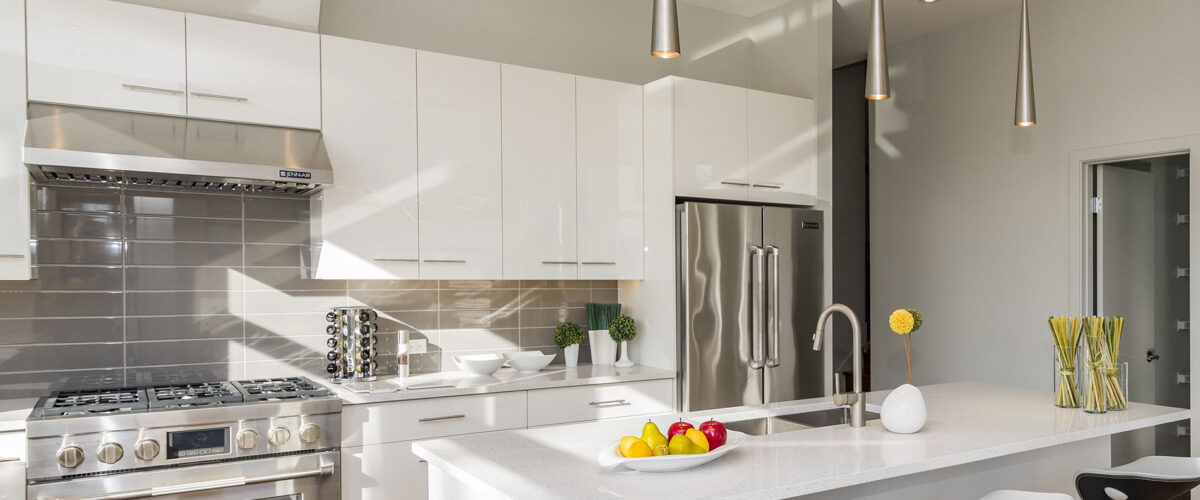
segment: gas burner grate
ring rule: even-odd
[[[111,388],[100,389],[57,391],[39,401],[34,413],[41,416],[79,415],[129,412],[139,410],[145,410],[148,406],[144,391],[137,388]]]
[[[233,384],[244,393],[246,402],[275,400],[282,399],[300,399],[314,397],[322,397],[331,396],[332,392],[304,377],[290,377],[286,378],[268,378],[234,381]]]
[[[154,386],[147,389],[147,393],[149,397],[149,405],[150,409],[171,408],[180,408],[215,405],[230,403],[238,403],[243,401],[243,395],[228,382],[218,381],[214,382],[205,382]]]

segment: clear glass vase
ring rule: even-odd
[[[1077,353],[1066,352],[1056,347],[1054,351],[1056,374],[1056,394],[1055,405],[1062,408],[1080,408],[1080,399],[1076,376],[1078,362]]]
[[[1121,411],[1128,409],[1128,362],[1119,362],[1115,363],[1110,361],[1109,365],[1106,371],[1107,406],[1109,411]]]
[[[1083,359],[1084,375],[1080,383],[1083,410],[1088,413],[1106,413],[1108,409],[1108,397],[1109,393],[1108,378],[1109,364],[1107,354],[1107,344],[1102,334],[1100,335],[1085,335]]]

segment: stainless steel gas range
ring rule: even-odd
[[[59,391],[41,399],[27,421],[27,496],[30,500],[57,499],[115,500],[152,497],[169,499],[308,500],[340,498],[339,460],[341,400],[328,390],[303,377],[295,377],[81,391]]]

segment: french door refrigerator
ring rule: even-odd
[[[695,202],[677,204],[678,296],[679,331],[681,339],[682,410],[693,411],[809,398],[823,395],[822,354],[811,349],[811,339],[822,302],[822,212],[810,209]]]

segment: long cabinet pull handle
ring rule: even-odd
[[[428,422],[441,421],[466,418],[464,414],[459,414],[455,415],[451,415],[435,417],[430,417],[420,418],[417,422]]]
[[[609,405],[618,406],[624,406],[630,404],[624,399],[620,399],[618,400],[598,401],[594,401],[589,403],[590,406],[605,406]]]
[[[747,182],[741,181],[727,180],[723,180],[719,183],[726,185],[742,186],[744,187],[751,186],[751,184]]]
[[[573,265],[577,263],[573,261],[572,261],[542,261],[542,264],[549,265]]]
[[[772,245],[765,246],[770,259],[771,272],[768,291],[769,295],[767,300],[768,314],[768,334],[771,338],[765,366],[773,368],[779,366],[779,312],[778,308],[779,296],[779,258],[780,252],[779,248]]]
[[[466,260],[456,259],[424,259],[423,262],[428,263],[453,263],[464,264],[468,262]]]
[[[238,102],[248,102],[249,98],[234,96],[197,92],[191,92],[191,96],[192,95],[196,97],[216,99],[226,100]]]
[[[324,465],[317,469],[281,473],[250,477],[238,477],[175,485],[154,487],[116,492],[110,492],[92,496],[75,497],[79,500],[122,500],[153,497],[214,490],[242,486],[278,482],[313,477],[320,477],[331,476],[335,473],[334,465]]]
[[[750,183],[750,187],[760,188],[777,189],[782,189],[783,184],[773,184],[769,183],[765,184],[761,183]]]
[[[616,262],[600,261],[584,261],[579,264],[588,265],[616,265]]]
[[[764,346],[763,323],[763,308],[764,248],[757,246],[751,246],[752,256],[752,289],[751,334],[751,358],[749,362],[749,368],[757,370],[762,369],[765,365],[764,360],[766,356]]]
[[[412,258],[374,258],[373,261],[384,262],[418,262],[420,259]]]
[[[181,95],[185,92],[181,90],[170,89],[130,84],[129,84],[121,84],[122,88],[133,91],[137,91],[175,95]]]
[[[23,259],[25,256],[21,254],[0,254],[0,258],[13,259]]]

